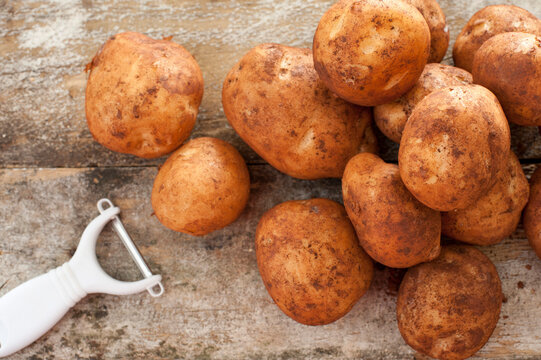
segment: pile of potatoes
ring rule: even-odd
[[[510,121],[523,126],[541,126],[541,21],[525,10],[511,5],[489,6],[474,14],[457,38],[452,52],[456,67],[440,64],[450,42],[445,16],[435,0],[340,0],[323,15],[315,33],[312,50],[276,44],[260,44],[246,53],[228,73],[222,87],[223,112],[234,130],[256,153],[281,172],[300,179],[342,178],[343,205],[327,199],[290,200],[276,205],[261,217],[254,236],[257,262],[264,285],[279,308],[292,319],[307,325],[324,325],[343,317],[369,289],[376,262],[392,268],[409,268],[400,286],[397,302],[397,323],[404,340],[418,352],[440,359],[464,359],[474,354],[487,342],[497,324],[503,297],[499,276],[492,262],[476,248],[466,245],[441,245],[442,235],[470,245],[496,244],[516,230],[524,208],[524,227],[534,250],[541,258],[541,168],[532,176],[531,189],[517,157],[510,149]],[[197,62],[184,48],[168,39],[155,40],[138,33],[122,33],[109,38],[88,66],[90,72],[86,93],[86,112],[89,129],[96,140],[111,150],[149,158],[171,153],[155,178],[151,202],[158,220],[169,229],[193,235],[204,235],[227,226],[238,218],[248,202],[251,182],[246,164],[236,149],[222,140],[205,137],[188,141],[203,94],[203,78]],[[398,164],[386,163],[378,156],[373,123],[391,140],[400,144]]]

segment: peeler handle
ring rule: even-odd
[[[32,343],[38,339],[54,326],[66,313],[70,308],[86,295],[85,291],[79,286],[68,263],[61,266],[20,285],[0,298],[0,358],[8,356]]]

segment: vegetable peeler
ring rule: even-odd
[[[153,275],[145,261],[124,227],[118,216],[120,210],[108,199],[100,199],[97,204],[100,215],[91,222],[84,231],[77,249],[72,258],[64,264],[42,275],[23,283],[0,298],[0,357],[4,357],[12,354],[31,344],[47,332],[65,315],[67,311],[89,293],[104,293],[114,295],[130,295],[146,290],[154,297],[162,296],[164,290],[161,280],[161,275]],[[134,282],[126,282],[117,280],[109,276],[100,266],[95,251],[97,239],[106,224],[111,221],[114,229],[128,250],[133,259],[145,278]]]

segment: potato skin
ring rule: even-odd
[[[417,199],[429,207],[441,211],[449,211],[469,207],[493,185],[499,172],[507,162],[510,146],[510,132],[508,123],[496,97],[489,90],[477,85],[469,85],[446,88],[436,91],[428,95],[416,106],[405,127],[399,148],[399,164],[401,177],[405,185]]]
[[[201,236],[222,228],[230,224],[238,218],[248,201],[250,189],[250,180],[248,170],[243,158],[233,146],[223,140],[207,137],[203,137],[189,141],[170,156],[160,169],[154,183],[152,193],[152,205],[156,216],[161,223],[170,229],[188,234]]]
[[[446,53],[449,43],[449,32],[444,13],[436,0],[403,0],[417,8],[421,13],[425,19],[429,28],[431,37],[430,54],[428,59],[428,63],[437,63],[441,62]]]
[[[474,82],[491,90],[498,98],[509,121],[525,126],[541,126],[541,37],[530,34],[509,32],[497,35],[486,41],[476,53],[473,65],[473,74]]]
[[[393,164],[387,164],[376,155],[365,153],[356,156],[349,161],[342,180],[343,199],[346,210],[354,226],[361,245],[366,252],[376,261],[390,267],[397,268],[404,268],[413,266],[422,262],[432,260],[438,256],[440,252],[441,218],[440,213],[421,204],[405,187],[400,177],[398,166]]]
[[[313,179],[331,177],[341,177],[348,160],[357,153],[364,151],[375,152],[377,147],[375,136],[372,129],[372,110],[348,103],[335,95],[320,81],[314,69],[311,51],[277,44],[262,44],[249,51],[229,72],[224,82],[222,94],[222,101],[225,114],[230,124],[247,144],[273,167],[293,177],[304,179]]]
[[[530,244],[539,258],[541,259],[541,167],[538,167],[534,174],[532,176],[530,182],[531,187],[529,201],[525,209],[523,221],[526,234]]]
[[[332,6],[322,17],[315,34],[313,43],[314,65],[322,81],[334,92],[348,101],[363,106],[373,106],[393,101],[411,88],[422,72],[430,53],[430,31],[426,22],[420,12],[414,7],[400,0],[341,0]]]
[[[466,24],[457,38],[453,48],[453,57],[455,66],[462,68],[472,73],[474,57],[478,49],[482,46],[485,41],[498,34],[509,32],[520,32],[531,33],[537,35],[541,35],[541,21],[528,11],[519,7],[512,5],[492,5],[484,8],[475,13]]]
[[[397,317],[399,329],[406,343],[416,350],[433,358],[451,360],[464,359],[473,355],[488,341],[498,322],[503,298],[500,278],[494,265],[483,253],[471,246],[444,246],[439,257],[434,261],[418,265],[408,270],[400,286],[397,301]]]
[[[466,71],[452,66],[441,64],[431,63],[426,65],[421,75],[413,88],[396,100],[389,103],[374,107],[374,119],[376,124],[383,134],[393,141],[399,143],[406,123],[414,108],[425,96],[437,90],[450,86],[467,85],[473,82],[472,75]]]
[[[86,89],[85,106],[88,127],[96,141],[113,151],[131,154],[145,158],[155,158],[171,152],[180,146],[189,136],[194,125],[203,94],[203,79],[201,71],[193,56],[180,45],[167,40],[155,40],[142,34],[131,32],[124,32],[111,37],[101,48],[88,66],[90,72]]]
[[[261,218],[256,231],[255,247],[260,274],[268,292],[280,309],[287,315],[296,321],[306,325],[321,325],[330,323],[345,315],[369,288],[373,275],[373,262],[360,246],[352,226],[342,205],[328,199],[310,199],[306,200],[284,202],[267,211]]]
[[[518,159],[514,153],[510,150],[507,165],[498,175],[496,182],[491,189],[477,200],[474,204],[467,208],[453,211],[442,214],[442,234],[457,240],[476,245],[487,245],[496,244],[514,232],[520,221],[522,211],[528,201],[529,191],[528,182]]]

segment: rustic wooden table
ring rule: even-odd
[[[259,158],[238,137],[225,120],[221,105],[221,84],[229,68],[250,48],[265,41],[309,48],[318,20],[333,1],[324,0],[166,0],[146,1],[124,0],[0,0],[0,296],[24,281],[66,262],[73,253],[86,224],[97,215],[96,200],[108,196],[121,207],[123,220],[154,272],[164,274],[165,296],[154,300],[145,293],[126,297],[91,295],[75,306],[55,328],[36,343],[15,355],[12,359],[207,358],[226,359],[249,358],[255,359],[318,358],[410,359],[417,355],[402,341],[395,321],[395,298],[400,272],[379,267],[372,287],[347,316],[330,325],[318,327],[303,326],[286,317],[273,303],[259,278],[252,239],[260,215],[274,205],[285,200],[322,196],[341,201],[340,180],[298,181],[276,171]],[[87,129],[84,112],[85,67],[99,47],[112,34],[129,30],[141,32],[157,38],[170,35],[194,54],[204,72],[205,94],[193,137],[214,136],[230,141],[240,150],[249,165],[252,182],[251,201],[240,219],[229,227],[199,239],[165,229],[152,214],[150,192],[157,168],[165,159],[145,160],[110,152],[93,141]],[[498,326],[488,344],[477,355],[482,358],[541,359],[541,261],[534,256],[520,227],[513,236],[498,245],[482,248],[498,267],[506,299]],[[140,275],[110,228],[102,234],[97,252],[103,265],[110,274],[122,280],[134,280]],[[513,127],[513,147],[529,175],[541,157],[541,137],[535,128]],[[477,10],[498,0],[439,0],[448,18],[452,42],[469,17]],[[380,137],[381,155],[388,161],[396,161],[396,146]],[[541,0],[517,0],[513,2],[541,17]],[[449,50],[445,63],[452,63]]]

